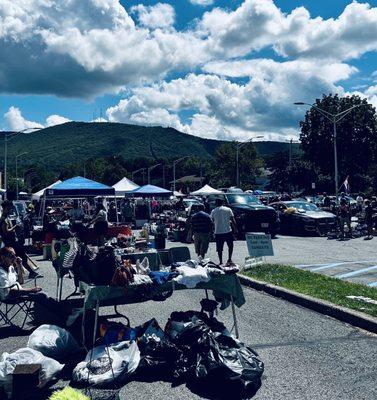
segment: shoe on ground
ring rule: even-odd
[[[30,272],[28,277],[31,279],[41,278],[45,277],[44,276],[36,272]]]

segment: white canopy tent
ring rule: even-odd
[[[54,183],[43,189],[33,194],[32,195],[32,200],[36,200],[39,201],[43,196],[45,192],[45,190],[51,188],[56,185],[62,182],[63,181],[59,180]]]
[[[118,196],[123,196],[127,193],[140,187],[136,184],[127,178],[125,177],[118,182],[112,186],[115,190],[115,195]]]
[[[193,192],[191,192],[191,195],[203,196],[207,195],[216,194],[222,194],[223,192],[219,190],[215,189],[208,185],[206,185],[200,189]]]

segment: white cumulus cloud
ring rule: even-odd
[[[51,115],[46,118],[46,122],[45,126],[48,127],[63,124],[71,121],[71,120],[65,117],[59,115],[53,114],[55,115]]]
[[[45,125],[38,122],[28,120],[24,118],[19,108],[12,106],[8,110],[4,115],[4,119],[6,123],[7,129],[14,131],[20,131],[28,129],[39,128],[39,129],[43,128],[62,124],[70,121],[69,119],[59,115],[51,115],[46,118]]]
[[[173,25],[175,21],[175,13],[174,9],[170,4],[164,3],[158,3],[153,6],[146,6],[141,4],[131,7],[131,12],[136,13],[138,18],[139,23],[143,26],[154,29],[157,28],[162,28],[169,27]]]
[[[213,3],[214,5],[214,0],[189,0],[191,4],[196,5],[203,6],[203,7],[212,5]]]
[[[20,109],[12,106],[9,109],[4,115],[4,118],[7,125],[7,128],[12,131],[20,131],[33,128],[43,128],[43,125],[39,124],[38,122],[30,121],[24,118],[21,113]]]

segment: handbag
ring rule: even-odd
[[[122,265],[117,267],[112,278],[110,286],[124,287],[128,287],[129,284],[134,281],[134,274],[132,266],[129,260],[125,260],[123,264]]]

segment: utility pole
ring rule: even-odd
[[[177,191],[176,190],[176,166],[177,164],[185,159],[189,158],[191,156],[185,156],[173,161],[173,192]]]
[[[313,108],[318,111],[321,115],[333,123],[333,134],[334,156],[334,170],[335,192],[336,198],[338,198],[338,180],[339,182],[338,175],[338,165],[337,142],[337,133],[336,124],[352,111],[354,109],[361,106],[365,106],[368,104],[358,104],[343,111],[339,113],[335,114],[331,113],[316,106],[316,105],[303,102],[295,102],[294,105],[307,105]]]

